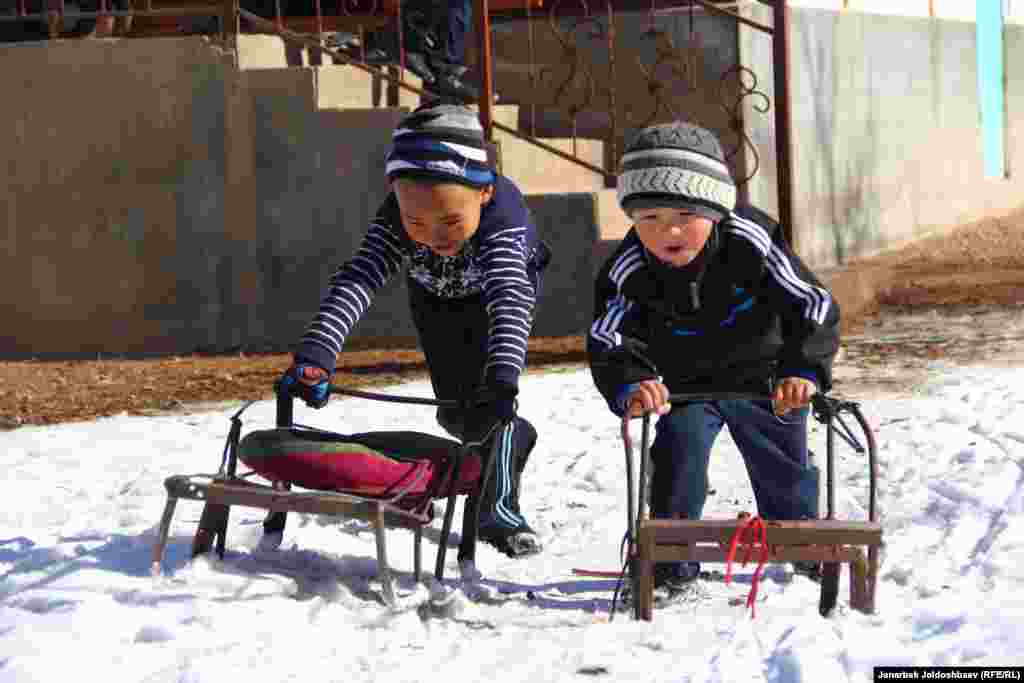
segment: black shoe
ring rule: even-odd
[[[684,562],[678,565],[666,564],[656,565],[654,570],[655,588],[661,588],[672,594],[686,590],[700,575],[700,564],[695,562]]]
[[[405,52],[405,68],[420,78],[424,85],[433,85],[438,77],[431,68],[425,55],[417,52]],[[365,63],[372,66],[398,66],[400,61],[396,51],[381,46],[367,48],[364,59]]]
[[[654,602],[655,606],[663,605],[672,600],[689,592],[697,578],[700,578],[700,564],[692,562],[687,562],[680,565],[655,565],[654,574]],[[627,575],[623,581],[619,597],[622,608],[633,606],[632,582]]]
[[[396,64],[397,60],[387,51],[381,48],[373,48],[366,51],[365,57],[364,59],[367,64],[373,66],[382,66],[392,64]]]
[[[450,64],[446,66],[445,72],[446,71],[454,77],[459,79],[463,79],[466,75],[469,69],[467,66],[461,65],[456,65]]]
[[[336,49],[351,51],[356,50],[359,46],[359,38],[354,34],[346,32],[336,32],[326,36],[324,42],[325,46]]]
[[[451,62],[446,59],[439,59],[431,58],[430,63],[431,67],[435,73],[443,75],[449,75],[455,78],[463,79],[469,71],[469,67],[459,63]]]
[[[543,548],[538,536],[529,526],[525,524],[515,529],[481,529],[479,533],[479,540],[491,545],[499,551],[512,558],[520,558],[539,554]]]
[[[440,75],[430,89],[441,98],[448,98],[468,104],[474,103],[479,100],[479,92],[476,87],[451,73],[446,73]]]
[[[802,562],[793,562],[793,570],[794,574],[804,576],[815,582],[821,582],[821,563],[812,561],[804,561]]]
[[[426,58],[423,54],[416,52],[405,52],[405,68],[421,79],[424,86],[436,84],[437,77],[429,65]]]

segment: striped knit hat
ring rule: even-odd
[[[626,213],[637,209],[668,206],[688,209],[716,221],[720,220],[735,208],[737,192],[735,184],[725,163],[721,145],[713,133],[695,125],[683,122],[650,126],[641,130],[626,149],[617,185],[619,204]]]
[[[386,159],[386,171],[389,181],[403,176],[426,177],[456,182],[473,187],[483,187],[495,183],[495,173],[489,162],[483,129],[476,113],[465,106],[434,102],[419,107],[400,121],[393,134],[392,148]]]

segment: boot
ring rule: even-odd
[[[400,55],[397,34],[392,30],[383,30],[368,34],[365,59],[366,63],[372,66],[400,65]],[[427,56],[420,47],[428,42],[418,36],[416,40],[409,40],[410,34],[417,35],[410,28],[406,33],[405,68],[422,80],[424,86],[431,86],[438,80]]]
[[[479,91],[475,86],[451,72],[439,74],[431,90],[436,93],[439,97],[446,98],[450,98],[465,104],[471,104],[477,102],[480,96]]]
[[[676,597],[687,593],[694,583],[700,576],[700,564],[695,562],[683,562],[679,563],[656,564],[654,568],[654,596],[656,605],[662,605]],[[632,581],[628,580],[623,581],[620,596],[623,607],[627,607],[633,605]]]
[[[792,562],[794,575],[804,576],[817,583],[821,583],[821,563],[813,561],[803,561],[799,562]]]
[[[480,540],[491,545],[508,557],[517,559],[542,553],[543,546],[539,538],[529,525],[525,523],[514,529],[504,529],[497,527],[486,528],[481,527],[479,535]]]

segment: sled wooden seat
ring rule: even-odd
[[[878,565],[876,549],[882,545],[882,526],[876,522],[827,520],[765,521],[768,555],[766,563],[818,561],[836,566],[850,564],[850,605],[866,613],[873,613],[875,606],[875,594]],[[647,519],[640,522],[638,536],[638,599],[641,618],[650,621],[653,617],[654,564],[659,562],[686,561],[727,563],[731,542],[743,520],[719,520]],[[755,562],[760,556],[760,548],[755,533],[746,527],[739,538],[739,548],[745,549],[749,542],[755,547],[751,555]],[[834,605],[834,596],[826,596],[827,584],[822,580],[823,604],[828,597]],[[746,550],[737,553],[742,557]]]
[[[216,540],[218,554],[223,555],[228,516],[231,506],[265,509],[271,512],[293,512],[334,515],[367,521],[374,527],[378,568],[385,602],[392,605],[395,600],[392,575],[387,555],[385,529],[389,527],[413,530],[414,536],[414,578],[420,580],[422,568],[422,528],[432,522],[436,510],[432,503],[424,515],[396,507],[384,499],[375,499],[329,491],[288,490],[247,481],[240,478],[213,478],[174,474],[165,480],[167,499],[160,526],[160,535],[153,552],[153,573],[159,573],[166,545],[170,523],[179,499],[202,501],[205,505],[192,546],[192,557],[211,551]]]
[[[192,546],[192,557],[215,550],[223,558],[231,506],[267,509],[264,531],[283,531],[287,512],[334,515],[367,521],[374,527],[378,570],[385,604],[395,605],[393,578],[387,555],[385,530],[390,527],[408,529],[414,533],[414,577],[418,583],[422,573],[422,529],[436,518],[436,500],[446,500],[434,572],[437,582],[443,579],[446,552],[457,496],[466,496],[458,562],[474,562],[482,491],[492,473],[495,457],[481,452],[490,435],[474,442],[459,442],[419,432],[370,432],[349,436],[293,425],[293,397],[275,383],[277,429],[252,432],[243,441],[241,415],[253,402],[246,403],[232,418],[220,468],[214,475],[173,475],[165,479],[167,498],[153,552],[152,573],[159,575],[177,502],[181,498],[205,503]],[[368,473],[368,485],[354,490],[360,483],[342,476],[347,469],[324,469],[324,463],[306,476],[298,470],[274,466],[275,455],[302,454],[315,443],[366,449],[380,458],[400,460],[405,463],[392,485],[382,487],[378,471]],[[330,386],[329,392],[382,401],[443,406],[452,404],[440,400],[379,394]],[[253,472],[271,480],[269,485],[254,482],[236,474],[241,450]],[[286,445],[277,438],[287,433],[296,437]],[[359,458],[361,454],[340,452],[340,456]],[[430,467],[418,468],[417,461],[430,461]],[[424,487],[418,486],[426,476],[431,481]],[[492,439],[491,449],[498,448],[498,439]]]

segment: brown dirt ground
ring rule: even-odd
[[[45,361],[0,362],[0,429],[90,419],[119,414],[150,414],[177,410],[189,405],[271,397],[271,385],[290,361],[286,354],[261,355],[181,356],[143,360]],[[844,331],[856,333],[872,326],[887,312],[946,307],[951,310],[1024,305],[1024,210],[1010,217],[966,225],[949,234],[920,241],[901,249],[849,264],[849,268],[881,269],[891,274],[890,285],[880,297],[877,306],[856,317],[844,319]],[[348,387],[387,384],[425,375],[423,356],[413,349],[358,349],[341,353],[336,383]],[[531,342],[528,360],[531,368],[583,361],[583,337],[538,338]]]

